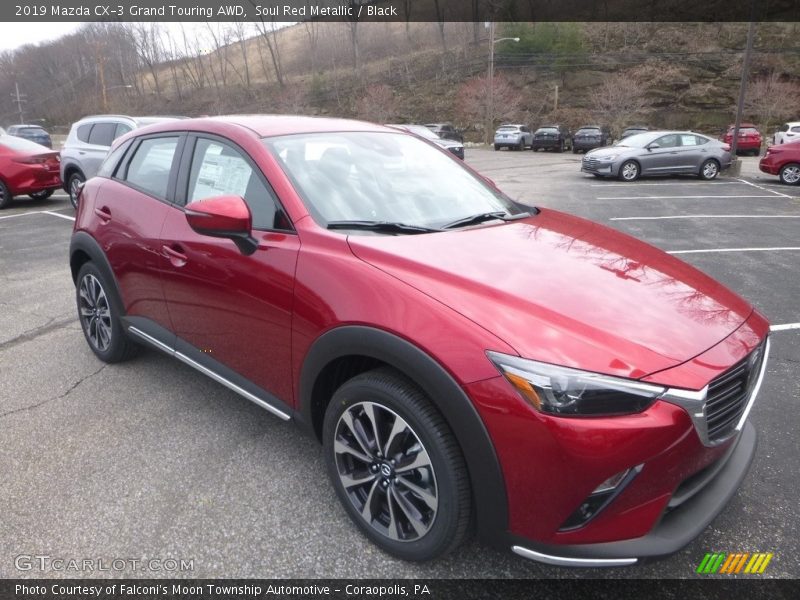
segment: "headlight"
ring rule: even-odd
[[[644,410],[667,390],[663,387],[570,368],[557,366],[490,351],[486,354],[503,375],[526,401],[539,411],[562,416],[596,416],[630,414]]]
[[[604,156],[598,157],[599,160],[606,161],[611,161],[615,160],[618,156],[619,155],[608,155]]]

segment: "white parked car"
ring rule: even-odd
[[[773,144],[780,144],[792,142],[800,140],[800,121],[793,122],[784,123],[781,127],[773,136]]]

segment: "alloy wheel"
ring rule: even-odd
[[[359,402],[347,408],[340,417],[336,425],[333,451],[339,479],[349,499],[364,521],[378,533],[394,541],[409,542],[418,540],[427,534],[436,519],[438,508],[438,490],[433,466],[428,452],[408,422],[387,407],[371,402]]]
[[[791,164],[786,166],[781,170],[780,177],[783,182],[789,184],[796,184],[800,183],[800,165]]]
[[[712,161],[708,161],[703,164],[702,170],[702,174],[704,179],[714,179],[717,175],[719,170],[716,162]]]
[[[99,280],[93,274],[86,274],[81,280],[79,288],[79,313],[82,326],[90,342],[97,351],[104,352],[109,348],[112,340],[112,327],[110,306],[105,292]]]
[[[635,180],[638,176],[639,172],[639,167],[635,162],[629,161],[622,166],[621,173],[622,178],[627,181],[631,181]]]

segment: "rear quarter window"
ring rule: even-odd
[[[103,146],[111,146],[114,139],[117,126],[116,123],[95,123],[89,136],[88,143]]]
[[[82,125],[77,128],[76,137],[77,135],[78,140],[83,142],[88,143],[91,130],[94,125],[90,123]]]

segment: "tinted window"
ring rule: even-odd
[[[792,133],[793,132],[800,132],[800,126],[795,126],[791,128]]]
[[[116,129],[116,123],[95,123],[89,135],[88,143],[96,145],[107,146],[111,146]]]
[[[271,192],[240,151],[226,144],[201,138],[197,142],[193,155],[189,183],[188,202],[192,202],[224,195],[233,195],[242,197],[250,209],[252,217],[252,226],[257,229],[274,229],[279,228],[276,223],[276,202]]]
[[[542,127],[537,130],[536,133],[559,133],[558,129],[554,127]]]
[[[121,123],[116,125],[116,130],[114,136],[114,140],[131,131],[132,131],[132,127],[126,124]]]
[[[120,160],[132,143],[131,139],[116,148],[105,158],[98,172],[98,176],[103,177],[111,177],[113,174]]]
[[[93,126],[92,124],[85,124],[77,127],[77,137],[80,141],[88,143],[90,133]]]
[[[576,136],[577,134],[590,135],[600,135],[601,131],[597,128],[582,128],[576,132]]]
[[[40,127],[26,127],[22,128],[19,128],[19,133],[24,133],[42,135],[46,135],[46,131]]]
[[[125,179],[131,184],[161,199],[166,198],[170,172],[179,137],[161,137],[143,140],[137,149],[128,166]]]

